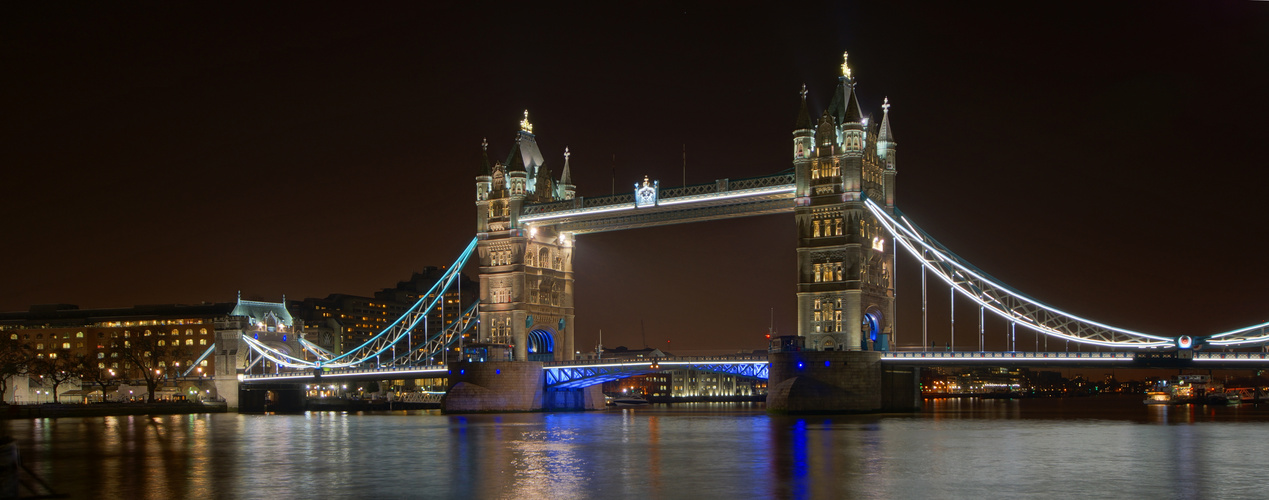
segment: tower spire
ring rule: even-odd
[[[883,116],[878,137],[879,144],[886,142],[893,142],[894,138],[889,123],[888,112],[890,105],[887,96],[883,101]]]
[[[572,184],[571,177],[569,158],[571,154],[566,146],[564,154],[565,161],[560,182],[562,184]]]
[[[801,102],[795,126],[795,130],[805,130],[812,129],[814,126],[809,117],[809,113],[806,100],[808,94],[807,89],[804,83],[800,92]]]
[[[481,176],[491,176],[492,172],[487,153],[487,146],[488,148],[487,138],[483,138],[481,146],[482,151],[481,155],[482,157],[480,169],[478,175]]]

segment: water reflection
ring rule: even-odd
[[[264,497],[377,498],[751,498],[843,498],[1051,496],[1079,491],[1143,497],[1259,496],[1256,484],[1258,444],[1269,438],[1269,407],[1148,406],[1129,398],[1115,400],[929,400],[925,411],[915,414],[858,416],[768,417],[760,408],[713,405],[645,408],[584,413],[446,416],[427,411],[362,414],[137,416],[4,421],[4,431],[18,438],[27,465],[74,498],[255,498]],[[1107,487],[1129,484],[1132,491]]]

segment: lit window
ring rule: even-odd
[[[18,335],[15,333],[10,335],[10,339],[12,340],[16,340],[18,339]]]
[[[39,350],[45,349],[44,348],[44,344],[40,343],[37,343],[36,345],[36,349]]]
[[[69,349],[71,348],[71,344],[68,342],[62,344],[62,349]]]
[[[97,358],[100,359],[104,359],[105,355],[105,353],[103,352],[98,352],[97,354]]]
[[[105,367],[105,363],[103,362],[99,362],[98,364],[98,368],[100,369],[104,369]]]
[[[185,341],[185,345],[190,346],[194,345],[193,344],[193,339],[186,339]]]
[[[203,360],[200,362],[200,366],[204,366],[204,367],[208,365],[208,361],[207,360]]]
[[[205,339],[199,339],[199,345],[207,345],[207,340]]]

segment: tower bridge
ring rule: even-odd
[[[679,365],[770,379],[768,408],[807,411],[903,409],[915,406],[917,367],[954,365],[1083,364],[1227,366],[1258,366],[1269,363],[1264,354],[1194,352],[1204,347],[1233,348],[1269,345],[1269,322],[1216,334],[1173,337],[1114,327],[1044,304],[990,276],[941,244],[896,207],[897,147],[886,98],[880,105],[879,120],[868,122],[855,89],[857,81],[845,59],[830,104],[816,116],[808,107],[804,85],[792,135],[791,167],[769,175],[669,188],[646,176],[626,193],[592,197],[579,196],[571,177],[570,153],[565,149],[558,179],[542,153],[526,110],[506,160],[491,163],[486,140],[475,182],[475,236],[437,284],[437,292],[454,285],[469,259],[479,262],[480,301],[451,325],[419,334],[419,323],[438,302],[423,299],[371,341],[342,353],[323,352],[306,343],[303,355],[280,352],[255,339],[241,339],[253,353],[244,373],[257,365],[270,367],[273,374],[243,375],[244,385],[310,377],[393,376],[421,370],[448,376],[451,400],[481,401],[467,410],[530,409],[593,402],[592,390],[599,382]],[[673,359],[599,363],[575,361],[575,239],[584,234],[788,212],[795,223],[797,330],[794,340],[775,346],[765,359]],[[922,312],[926,312],[928,282],[941,283],[979,307],[979,348],[975,351],[924,351],[927,341],[922,327],[922,352],[894,351],[897,258],[902,254],[920,263]],[[510,361],[487,361],[482,368],[466,361],[442,367],[443,356],[462,343],[466,331],[481,345],[510,346]],[[1018,352],[1014,336],[1017,327],[1101,352]],[[1010,352],[986,352],[981,325],[987,312],[1008,322]],[[1161,351],[1182,353],[1170,358]]]

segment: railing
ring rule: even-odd
[[[703,198],[721,193],[738,192],[783,186],[792,186],[797,181],[793,172],[734,180],[726,179],[719,179],[711,183],[659,189],[658,204],[672,204],[676,202],[685,202],[698,197]],[[633,192],[613,195],[594,197],[579,197],[575,199],[549,203],[529,205],[522,208],[521,218],[531,218],[542,215],[575,210],[579,215],[595,209],[611,208],[626,205],[633,207],[635,202]]]
[[[1134,353],[1124,352],[988,352],[943,351],[906,352],[886,352],[882,354],[882,360],[1045,360],[1067,360],[1071,359],[1094,360],[1134,360]]]

